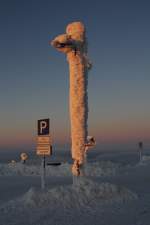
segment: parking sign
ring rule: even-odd
[[[49,135],[49,119],[40,119],[42,120],[38,120],[38,135]]]

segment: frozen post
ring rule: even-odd
[[[69,65],[70,75],[70,112],[71,130],[72,152],[72,157],[74,161],[72,168],[73,175],[78,176],[84,173],[82,169],[85,162],[85,146],[87,142],[88,130],[87,119],[88,121],[88,95],[87,91],[88,81],[88,70],[92,67],[87,57],[87,43],[85,33],[85,29],[84,25],[80,22],[73,22],[68,25],[66,29],[66,33],[58,36],[51,43],[57,50],[62,52],[66,54]]]

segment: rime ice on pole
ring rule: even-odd
[[[88,97],[87,90],[88,80],[88,76],[87,71],[91,68],[91,64],[88,60],[87,55],[87,45],[85,33],[85,29],[84,25],[80,22],[73,22],[68,25],[66,29],[66,33],[58,36],[51,43],[57,50],[62,52],[66,54],[69,65],[70,75],[70,113],[71,129],[72,151],[72,158],[74,159],[74,163],[72,169],[73,175],[80,175],[80,166],[84,163],[85,151],[85,143],[87,142],[88,130],[87,122],[88,118]]]

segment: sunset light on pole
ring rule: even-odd
[[[58,50],[66,54],[69,65],[70,75],[70,112],[71,130],[72,152],[72,156],[74,163],[72,169],[72,173],[77,176],[81,174],[81,168],[84,163],[85,159],[85,146],[87,142],[88,130],[88,126],[87,122],[88,118],[88,95],[87,91],[88,79],[88,71],[91,67],[91,63],[89,61],[87,57],[87,43],[85,33],[85,29],[84,25],[80,22],[73,22],[68,25],[66,29],[66,33],[58,36],[53,40],[51,44]]]

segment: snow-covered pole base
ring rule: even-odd
[[[72,166],[72,172],[73,182],[73,186],[75,186],[79,185],[80,181],[81,178],[86,176],[84,175],[86,174],[85,171],[85,165],[84,163],[80,165],[78,160],[74,160],[74,162]]]
[[[85,173],[84,168],[85,165],[84,164],[80,165],[78,160],[74,160],[72,167],[72,173],[73,185],[74,187],[79,185],[80,181],[81,178],[84,177],[85,177]]]

